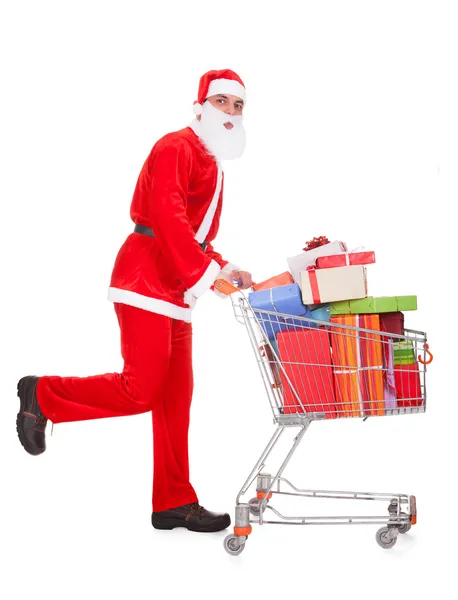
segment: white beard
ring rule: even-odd
[[[245,148],[246,138],[246,133],[242,121],[244,116],[240,115],[236,116],[226,114],[213,106],[209,101],[203,102],[201,118],[200,121],[196,119],[192,121],[191,126],[195,132],[201,139],[210,152],[218,161],[238,158],[242,155]],[[232,129],[227,129],[223,124],[229,122],[233,124]]]

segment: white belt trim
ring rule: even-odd
[[[182,307],[166,301],[147,296],[128,290],[113,287],[109,287],[108,292],[108,300],[114,302],[125,304],[139,308],[151,312],[187,322],[191,323],[191,309]]]

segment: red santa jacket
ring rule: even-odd
[[[130,209],[130,216],[134,222],[152,228],[155,237],[133,232],[129,234],[118,252],[112,273],[108,296],[109,300],[126,304],[189,322],[194,301],[209,288],[225,266],[227,271],[237,266],[228,263],[213,247],[212,243],[218,231],[222,205],[224,175],[220,163],[210,154],[191,126],[175,132],[167,134],[156,143],[144,164],[138,178]],[[200,245],[205,240],[208,244],[205,252]]]

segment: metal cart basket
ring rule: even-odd
[[[379,493],[298,489],[282,475],[312,421],[342,418],[362,418],[424,413],[426,408],[426,366],[432,359],[424,332],[406,329],[402,335],[380,331],[372,325],[378,322],[378,315],[354,316],[355,325],[348,325],[348,319],[333,316],[329,322],[252,308],[245,294],[222,279],[214,283],[217,290],[231,295],[236,320],[245,325],[267,393],[276,429],[236,497],[234,532],[225,538],[224,547],[229,554],[238,555],[243,551],[254,524],[372,524],[383,525],[376,533],[376,541],[383,548],[393,548],[399,535],[407,533],[416,522],[417,517],[415,496],[395,493]],[[272,505],[276,495],[321,498],[380,501],[387,504],[386,515],[374,516],[311,517],[283,515]],[[268,457],[284,432],[291,428],[299,429],[285,458],[275,474],[265,469]],[[245,502],[241,500],[256,479],[256,496]]]

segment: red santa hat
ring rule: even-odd
[[[197,115],[202,114],[202,103],[209,97],[218,94],[228,94],[240,97],[246,103],[246,95],[244,83],[241,79],[234,71],[227,69],[221,70],[212,70],[207,72],[200,78],[198,94],[198,99],[194,104],[193,112]]]

